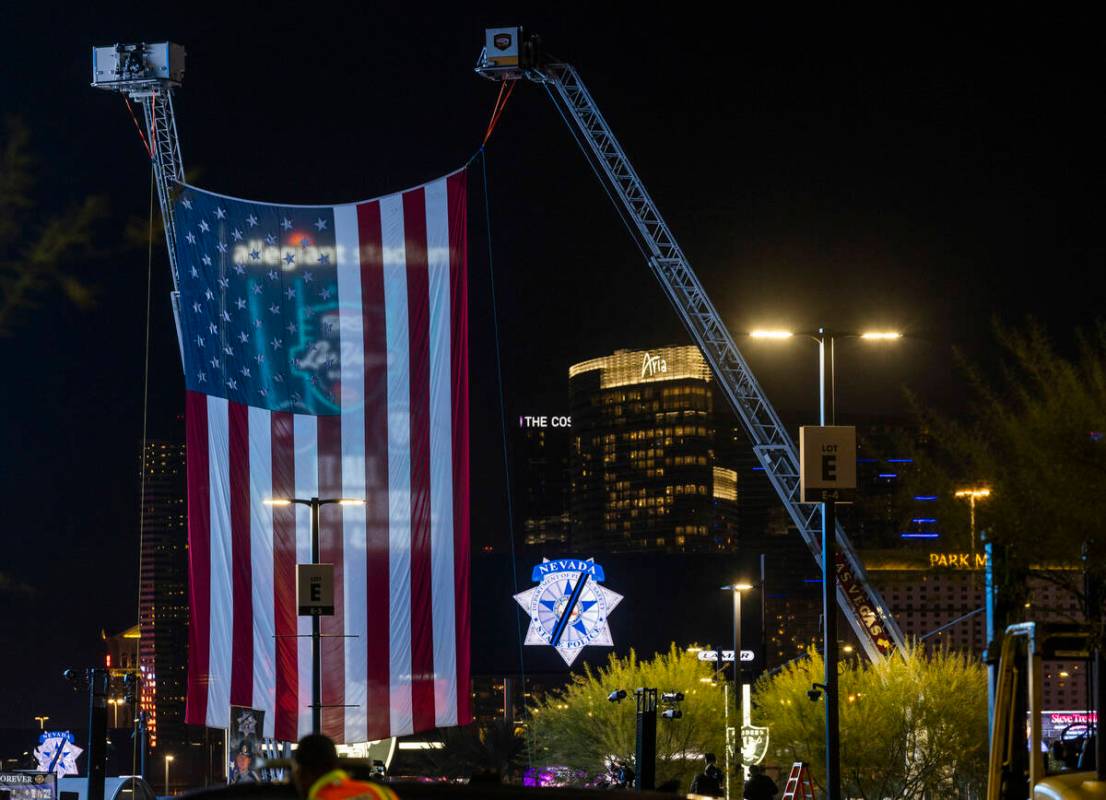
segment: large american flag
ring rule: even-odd
[[[174,202],[180,275],[178,317],[187,385],[187,452],[191,622],[186,721],[226,729],[232,704],[266,710],[264,735],[293,741],[311,729],[311,620],[296,615],[296,564],[311,562],[310,509],[267,504],[273,498],[364,498],[364,506],[330,505],[321,508],[320,562],[335,564],[335,615],[322,618],[322,731],[341,743],[372,740],[471,721],[469,685],[469,483],[466,237],[466,173],[462,170],[419,187],[363,203],[333,206],[288,206],[244,201],[183,185]]]

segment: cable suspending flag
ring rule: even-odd
[[[335,564],[335,615],[322,618],[322,731],[340,743],[371,740],[469,722],[469,488],[466,216],[466,172],[462,170],[410,190],[361,203],[333,206],[274,205],[242,200],[183,186],[174,201],[180,288],[178,313],[185,369],[191,626],[186,722],[227,729],[231,704],[264,710],[264,736],[293,741],[311,730],[311,619],[296,616],[296,564],[311,562],[311,515],[308,507],[267,505],[272,498],[358,498],[365,505],[324,505],[320,515],[320,562]]]

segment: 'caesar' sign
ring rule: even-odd
[[[856,443],[855,426],[801,426],[800,431],[800,471],[801,503],[851,502],[855,494],[856,484]]]

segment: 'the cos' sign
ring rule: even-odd
[[[856,486],[856,441],[855,428],[851,426],[802,426],[800,430],[800,468],[801,501],[814,503],[831,502],[853,502]]]

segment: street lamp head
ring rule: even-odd
[[[170,762],[174,760],[174,756],[166,753],[165,758],[166,762]]]
[[[736,582],[733,584],[720,587],[722,591],[732,591],[737,592],[748,591],[756,588],[754,585],[747,582]]]
[[[751,338],[768,339],[785,339],[790,338],[795,334],[791,331],[785,330],[778,330],[758,329],[750,332]]]
[[[343,498],[339,500],[339,504],[345,506],[364,506],[366,501],[362,499],[350,498]]]
[[[895,331],[867,331],[860,334],[860,338],[868,340],[884,341],[902,339],[902,333]]]
[[[292,504],[292,500],[285,498],[271,498],[264,500],[264,504],[271,506],[288,506]]]
[[[969,488],[958,490],[953,494],[957,498],[974,498],[976,499],[989,497],[991,493],[991,489],[984,487],[979,487],[977,488]]]

